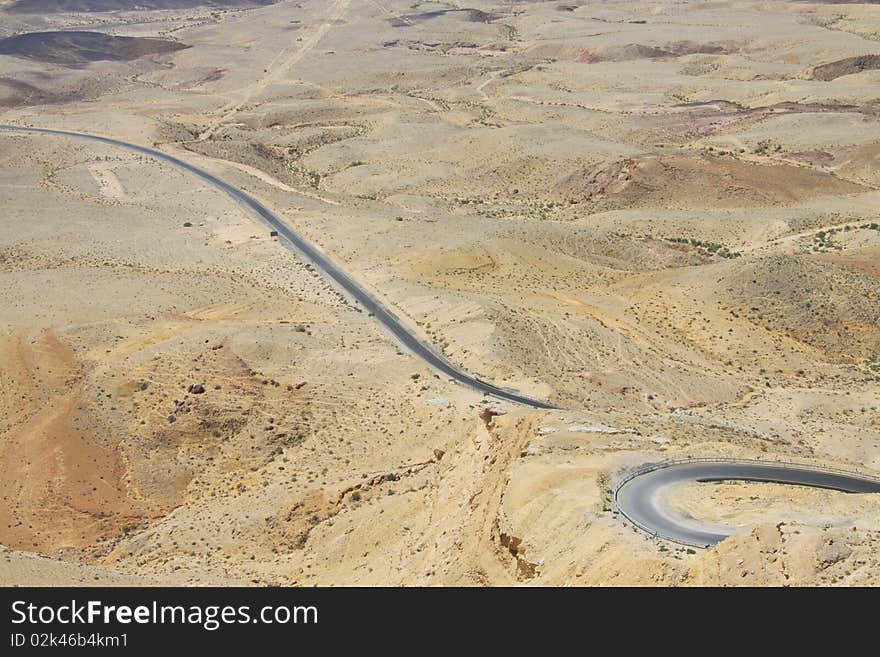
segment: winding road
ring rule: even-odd
[[[664,504],[664,495],[674,486],[694,482],[747,481],[776,483],[830,489],[850,493],[880,493],[880,478],[803,464],[773,463],[756,461],[714,460],[696,460],[689,462],[668,462],[645,467],[624,478],[614,490],[613,497],[618,511],[637,527],[653,535],[683,544],[700,547],[710,547],[736,532],[736,528],[705,523],[676,513]]]
[[[755,461],[696,460],[649,465],[626,476],[613,491],[614,504],[618,511],[637,527],[653,535],[691,546],[710,547],[734,533],[736,528],[709,524],[676,513],[664,505],[664,495],[671,487],[685,483],[736,480],[781,483],[823,488],[853,493],[880,493],[880,478],[800,464],[784,464]],[[316,268],[329,282],[368,312],[404,347],[436,371],[459,383],[479,392],[503,400],[539,409],[559,408],[549,402],[537,400],[481,380],[452,363],[438,350],[404,325],[396,315],[304,237],[287,225],[280,217],[247,193],[207,171],[159,150],[99,135],[61,130],[0,124],[2,131],[49,135],[87,140],[134,151],[173,165],[225,193],[256,219],[278,233],[279,242],[298,257]]]
[[[553,409],[558,407],[549,402],[533,399],[517,392],[483,381],[447,360],[444,355],[405,326],[400,319],[308,240],[292,229],[278,216],[257,200],[235,186],[204,170],[178,158],[158,150],[112,138],[92,134],[53,129],[0,124],[0,130],[58,136],[92,141],[137,152],[171,164],[195,176],[229,196],[255,218],[278,233],[279,241],[302,260],[311,264],[335,286],[358,303],[368,312],[404,347],[436,371],[469,388],[502,400],[540,409]]]

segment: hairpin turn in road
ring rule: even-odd
[[[614,502],[618,510],[636,526],[656,536],[691,546],[710,547],[736,532],[734,528],[708,524],[680,515],[663,505],[663,493],[675,485],[698,482],[744,481],[765,482],[829,489],[850,493],[880,493],[880,478],[803,464],[708,459],[690,461],[661,463],[643,468],[626,477],[614,490]]]

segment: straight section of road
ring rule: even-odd
[[[401,322],[399,318],[303,236],[292,229],[278,216],[250,195],[207,171],[178,158],[153,148],[93,134],[44,128],[0,124],[0,130],[48,135],[87,140],[138,152],[173,165],[193,175],[228,195],[254,217],[278,233],[280,242],[304,261],[310,263],[336,287],[374,317],[404,347],[436,371],[452,380],[484,394],[506,401],[539,409],[554,409],[558,407],[549,402],[533,399],[517,392],[484,381],[448,361],[441,352],[419,337]]]

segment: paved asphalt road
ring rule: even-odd
[[[695,546],[710,547],[735,532],[734,528],[703,523],[677,514],[663,505],[663,494],[669,487],[683,483],[739,480],[791,484],[830,489],[851,493],[880,493],[880,479],[849,474],[814,469],[807,465],[779,465],[757,462],[716,462],[677,463],[662,465],[626,480],[616,489],[615,500],[618,510],[634,524],[644,530],[673,541]]]
[[[680,543],[708,547],[724,539],[736,530],[728,527],[710,525],[676,515],[662,506],[661,495],[667,487],[682,483],[733,480],[761,481],[811,486],[858,493],[880,492],[880,480],[813,469],[808,466],[788,467],[756,462],[725,462],[719,461],[672,464],[647,471],[628,480],[615,491],[615,503],[622,514],[642,529]],[[138,152],[164,161],[192,174],[225,193],[271,229],[278,232],[280,242],[302,259],[312,264],[334,284],[367,311],[405,347],[435,370],[464,385],[497,398],[541,409],[557,408],[550,403],[533,399],[483,381],[463,371],[451,363],[437,350],[406,328],[392,312],[385,307],[307,240],[289,227],[284,221],[251,196],[210,173],[180,159],[155,149],[92,134],[0,124],[0,129],[85,139]]]
[[[439,351],[410,331],[396,316],[300,234],[293,230],[279,217],[251,196],[207,171],[161,151],[111,138],[84,133],[0,124],[1,130],[36,133],[89,140],[138,152],[171,164],[192,174],[225,193],[271,229],[278,232],[279,241],[303,260],[310,263],[340,289],[374,317],[402,345],[437,371],[457,382],[496,398],[540,409],[558,408],[549,402],[532,399],[513,391],[493,385],[467,373],[447,360]]]

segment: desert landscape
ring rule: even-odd
[[[670,489],[660,503],[678,516],[737,530],[710,548],[679,544],[636,527],[615,503],[615,488],[632,469],[669,459],[718,458],[787,461],[877,476],[880,466],[880,10],[878,2],[601,0],[423,2],[412,0],[0,0],[0,124],[105,136],[179,158],[256,199],[351,277],[406,328],[461,371],[550,408],[511,401],[453,380],[406,347],[381,320],[227,194],[186,170],[143,152],[61,134],[0,130],[0,585],[493,586],[749,586],[880,585],[880,496],[752,481],[695,482]]]

